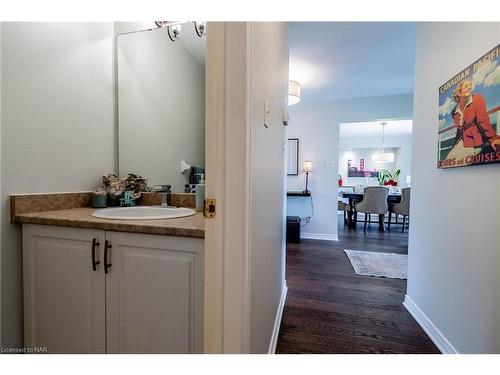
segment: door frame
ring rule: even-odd
[[[205,302],[204,317],[204,353],[249,353],[250,305],[250,236],[250,127],[251,89],[250,85],[251,39],[251,22],[208,22],[207,27],[206,70],[206,131],[205,135],[206,191],[207,198],[216,198],[216,218],[205,220],[205,237],[204,298]]]

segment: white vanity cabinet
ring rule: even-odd
[[[23,229],[23,264],[24,286],[24,325],[25,347],[47,347],[49,353],[105,353],[105,276],[100,267],[94,272],[91,265],[92,242],[104,244],[105,231],[31,225],[24,224]],[[102,258],[102,250],[95,244],[96,257]]]
[[[25,346],[46,346],[50,353],[202,353],[203,314],[203,289],[202,284],[203,240],[196,238],[142,234],[39,225],[23,224],[24,301]]]
[[[203,307],[201,303],[202,284],[201,277],[202,270],[201,266],[202,240],[193,238],[150,235],[115,232],[106,232],[106,239],[112,244],[111,253],[111,267],[106,279],[106,306],[107,348],[109,353],[192,353],[201,352],[202,313]]]

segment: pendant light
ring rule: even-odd
[[[388,122],[381,122],[382,130],[382,141],[380,149],[380,151],[372,155],[372,161],[379,163],[386,163],[393,162],[394,160],[394,153],[390,152],[385,152],[385,143],[384,145],[385,137],[385,126]]]

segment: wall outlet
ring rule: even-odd
[[[325,163],[327,169],[333,169],[334,167],[334,162],[330,160],[327,160]]]

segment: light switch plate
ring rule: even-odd
[[[330,160],[327,160],[325,164],[326,164],[326,168],[330,169],[334,168],[334,162]]]

